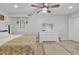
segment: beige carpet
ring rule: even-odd
[[[44,55],[43,46],[42,48],[42,43],[38,43],[37,46],[37,54],[40,55]]]
[[[71,54],[67,51],[56,42],[53,42],[49,43],[51,42],[47,43],[48,42],[44,43],[43,44],[44,53],[47,55],[69,55]]]
[[[60,45],[73,55],[79,55],[79,44],[73,41],[69,40],[67,41],[63,41],[59,42]]]
[[[79,55],[79,43],[77,43],[71,40],[63,40],[65,41],[57,42],[50,42],[38,43],[38,48],[37,46],[38,50],[37,48],[38,52],[37,54],[40,55]]]

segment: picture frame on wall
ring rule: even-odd
[[[24,20],[20,20],[20,28],[25,28],[25,24]]]
[[[4,21],[4,15],[0,15],[0,20],[3,21]]]

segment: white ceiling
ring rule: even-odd
[[[14,3],[0,3],[0,9],[1,9],[11,14],[13,13],[14,15],[15,13],[20,14],[21,13],[28,14],[36,11],[37,8],[31,7],[31,4],[29,3],[15,3],[20,7],[16,8],[12,7],[16,4]],[[60,7],[54,9],[53,8],[51,13],[57,15],[67,15],[78,11],[79,9],[79,3],[60,3]],[[72,9],[68,9],[69,5],[70,6],[74,7]]]

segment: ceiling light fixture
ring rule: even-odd
[[[44,13],[48,12],[47,11],[47,8],[43,8],[42,11]]]
[[[18,8],[18,5],[14,5],[14,8]]]
[[[67,8],[71,9],[74,7],[70,6]]]

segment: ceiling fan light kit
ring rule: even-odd
[[[42,11],[44,13],[48,12],[47,11],[47,8],[43,8]]]

